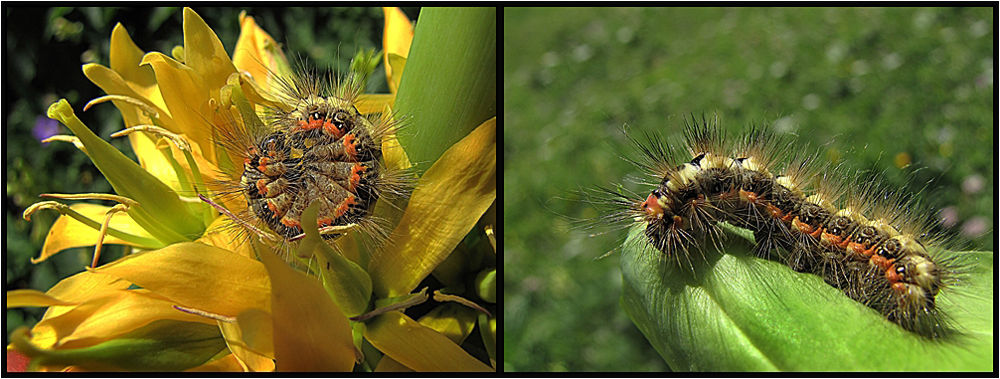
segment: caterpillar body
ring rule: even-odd
[[[225,179],[218,181],[216,194],[223,198],[237,196],[245,200],[246,208],[234,213],[232,227],[251,233],[263,234],[270,229],[283,243],[296,241],[304,236],[301,220],[304,209],[313,202],[319,202],[317,224],[324,239],[335,240],[352,230],[358,230],[376,246],[383,244],[388,237],[387,225],[380,218],[371,216],[374,206],[382,195],[407,196],[408,179],[403,171],[387,167],[383,160],[383,141],[398,130],[399,125],[389,113],[362,115],[356,105],[365,80],[352,73],[337,80],[326,79],[303,69],[290,78],[280,77],[272,73],[275,85],[270,96],[276,99],[276,106],[266,107],[260,121],[244,113],[242,122],[229,121],[219,130],[217,144],[233,156],[240,158],[240,166],[224,174]]]
[[[719,127],[717,120],[694,122],[693,117],[684,130],[686,150],[690,158],[675,159],[678,154],[657,135],[647,135],[649,142],[641,142],[625,134],[640,151],[641,159],[627,159],[656,180],[645,183],[655,187],[646,195],[627,194],[612,189],[601,189],[600,204],[609,205],[600,221],[621,224],[643,224],[645,240],[665,258],[682,266],[690,264],[696,252],[709,246],[720,247],[724,237],[719,223],[724,222],[753,231],[756,241],[755,254],[769,258],[774,252],[794,270],[818,275],[851,298],[875,310],[907,330],[931,339],[943,338],[953,332],[946,316],[937,306],[936,298],[940,291],[957,284],[962,265],[938,252],[950,240],[944,234],[933,231],[933,221],[912,218],[912,208],[921,206],[914,197],[904,197],[878,185],[875,175],[855,181],[844,180],[848,173],[843,167],[821,162],[816,155],[797,149],[760,125],[752,125],[744,136],[732,142]]]

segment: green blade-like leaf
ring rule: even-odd
[[[496,7],[481,8],[425,8],[421,12],[395,103],[394,111],[406,118],[407,125],[397,138],[418,171],[423,172],[447,149],[485,121],[496,115]]]
[[[970,264],[969,275],[961,286],[943,291],[938,297],[938,306],[953,318],[962,335],[945,341],[933,341],[905,330],[827,284],[818,276],[793,271],[784,264],[750,256],[752,236],[744,229],[728,228],[728,239],[722,244],[727,254],[711,254],[705,259],[695,251],[693,261],[694,270],[679,268],[675,260],[666,260],[644,240],[643,227],[632,228],[623,249],[621,266],[624,280],[621,303],[630,317],[673,370],[737,371],[750,370],[838,370],[936,371],[993,370],[993,254],[989,252],[953,253]]]

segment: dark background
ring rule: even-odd
[[[820,153],[823,158],[851,169],[883,172],[885,186],[900,194],[915,194],[944,210],[914,214],[932,219],[948,214],[951,231],[965,236],[971,249],[993,251],[994,201],[996,27],[993,8],[619,8],[589,9],[505,8],[504,15],[504,347],[504,371],[546,371],[663,370],[668,367],[620,308],[621,282],[618,254],[594,261],[624,241],[625,231],[590,237],[591,231],[571,228],[566,218],[594,218],[598,212],[569,191],[617,182],[639,193],[650,191],[622,179],[640,173],[618,155],[633,152],[619,130],[626,123],[640,137],[643,130],[662,133],[670,143],[678,143],[684,115],[718,115],[731,136],[751,123],[767,119],[778,134]]]
[[[130,146],[124,138],[111,139],[110,134],[124,127],[120,112],[109,103],[97,105],[85,112],[81,110],[88,101],[106,94],[84,76],[81,68],[84,63],[97,63],[108,66],[111,33],[116,23],[122,23],[135,43],[144,51],[159,51],[169,55],[172,48],[183,44],[181,7],[138,8],[19,8],[4,6],[3,102],[6,195],[3,203],[6,234],[4,238],[5,290],[29,288],[45,291],[61,279],[81,271],[90,263],[93,247],[67,250],[37,265],[32,265],[28,259],[39,254],[48,230],[59,214],[53,211],[36,212],[29,223],[20,216],[26,208],[38,200],[41,193],[112,193],[112,188],[86,156],[69,143],[59,142],[42,145],[32,131],[53,128],[56,134],[72,134],[66,127],[45,117],[49,105],[61,98],[67,99],[80,119],[97,133],[134,159]],[[238,16],[243,9],[280,44],[290,60],[299,55],[321,70],[345,70],[357,49],[382,48],[383,13],[381,8],[248,8],[193,8],[217,34],[231,56],[240,32]],[[4,344],[8,344],[8,336],[17,326],[35,324],[44,312],[44,308],[19,308],[6,310]],[[384,70],[380,66],[369,81],[369,92],[388,93]],[[118,246],[104,246],[101,263],[122,257],[123,249]],[[419,8],[402,8],[411,20],[416,20]]]

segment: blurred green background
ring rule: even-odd
[[[98,105],[83,113],[82,108],[90,100],[105,94],[84,76],[80,66],[86,63],[109,65],[110,36],[115,25],[121,22],[140,49],[169,53],[174,46],[183,45],[182,7],[144,8],[17,8],[4,6],[5,37],[3,95],[5,171],[5,290],[31,288],[45,291],[61,279],[81,271],[90,264],[93,248],[82,248],[65,251],[40,264],[31,265],[30,258],[39,254],[45,237],[58,214],[52,211],[36,212],[28,223],[21,214],[44,193],[111,193],[111,186],[84,154],[68,143],[58,142],[42,145],[39,140],[53,134],[71,134],[67,127],[45,117],[48,106],[63,96],[69,101],[82,121],[129,156],[135,159],[126,138],[110,139],[110,134],[124,127],[120,113],[110,103]],[[279,42],[291,59],[298,55],[322,71],[335,70],[343,73],[357,49],[382,49],[383,11],[379,8],[249,8],[193,8],[217,34],[231,56],[240,32],[238,15],[244,10]],[[4,344],[8,343],[9,334],[20,325],[33,325],[45,311],[40,308],[19,308],[6,310]],[[369,80],[369,91],[388,93],[383,69],[379,68]],[[123,249],[118,246],[104,246],[101,263],[122,257]],[[416,20],[419,8],[401,8],[411,20]]]
[[[932,201],[938,208],[925,217],[942,218],[950,231],[962,235],[972,249],[992,251],[994,231],[994,40],[994,8],[895,9],[853,8],[514,9],[506,7],[504,19],[504,338],[504,370],[667,370],[667,366],[619,307],[621,279],[617,255],[594,261],[624,241],[624,231],[589,237],[594,231],[573,229],[567,219],[596,217],[596,210],[568,191],[623,182],[627,189],[649,191],[623,179],[639,172],[619,158],[619,151],[632,153],[619,129],[626,123],[634,131],[659,131],[677,144],[684,115],[718,114],[724,127],[734,134],[753,121],[768,120],[776,132],[817,150],[827,158],[853,169],[883,172],[887,186]]]

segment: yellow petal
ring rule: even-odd
[[[87,371],[136,371],[140,370],[159,371],[174,371],[183,370],[201,365],[223,352],[225,348],[225,344],[216,325],[170,320],[157,320],[140,328],[114,339],[93,345],[69,349],[52,349],[40,348],[27,341],[25,330],[21,328],[13,334],[11,340],[18,350],[33,358],[31,363],[36,365],[59,366],[72,365]]]
[[[444,335],[457,344],[461,344],[471,333],[478,317],[479,312],[468,307],[455,303],[446,303],[436,307],[418,320],[420,324],[428,327]]]
[[[214,324],[214,320],[183,312],[172,307],[175,303],[141,289],[139,290],[120,290],[107,293],[108,297],[89,300],[66,314],[43,321],[54,323],[74,318],[74,312],[83,312],[80,320],[71,333],[60,339],[58,348],[78,348],[106,341],[144,326],[156,320],[168,319],[182,321]],[[92,312],[87,306],[89,301],[97,303]]]
[[[224,47],[215,33],[196,12],[189,8],[185,7],[183,12],[184,44],[184,64],[196,72],[203,80],[212,97],[219,99],[219,89],[223,86],[230,75],[236,72],[236,68],[226,52]]]
[[[385,111],[387,107],[391,109],[394,103],[394,95],[388,94],[360,94],[358,97],[358,101],[356,104],[358,111],[362,114],[368,114],[381,112]]]
[[[257,25],[253,17],[247,16],[245,12],[241,12],[240,17],[241,32],[233,54],[233,62],[237,69],[248,72],[257,84],[264,88],[269,88],[268,79],[271,73],[277,73],[277,60],[285,61],[287,66],[287,60],[272,37]]]
[[[496,371],[467,353],[459,346],[442,334],[418,323],[400,312],[396,311],[383,314],[367,325],[365,336],[376,348],[400,363],[417,371]]]
[[[159,90],[154,73],[149,67],[139,65],[145,53],[137,47],[122,24],[118,23],[114,28],[111,36],[110,61],[110,68],[123,78],[129,87],[143,98],[147,99],[161,109],[166,107]]]
[[[393,244],[373,257],[370,269],[376,294],[381,298],[395,297],[408,293],[442,261],[475,225],[477,221],[496,198],[496,117],[481,125],[446,151],[422,177],[421,184],[415,190],[402,219],[393,234]]]
[[[177,126],[176,130],[167,128],[175,133],[185,135],[191,143],[200,146],[204,155],[212,162],[216,163],[215,147],[211,140],[212,125],[209,115],[213,115],[214,111],[209,104],[210,92],[205,80],[194,70],[159,52],[152,52],[143,57],[142,64],[151,66],[157,78],[164,100]]]
[[[129,287],[131,283],[116,277],[99,273],[89,271],[85,271],[64,279],[49,289],[46,293],[51,296],[67,302],[72,302],[77,303],[85,301],[107,292],[118,290],[123,290]]]
[[[413,370],[403,365],[397,361],[388,356],[383,356],[379,361],[377,366],[374,372],[414,372]]]
[[[119,195],[130,198],[138,202],[139,206],[129,207],[128,214],[147,231],[161,241],[169,243],[189,240],[203,233],[205,227],[192,222],[197,217],[188,213],[175,192],[144,170],[137,164],[104,140],[98,137],[85,125],[79,120],[66,100],[62,99],[49,107],[48,116],[61,122],[72,130],[85,146],[91,159]]]
[[[221,358],[213,360],[200,366],[198,366],[184,371],[187,372],[238,372],[243,371],[243,367],[241,366],[239,361],[234,354],[230,354]]]
[[[207,245],[221,248],[241,255],[250,259],[256,259],[256,254],[252,251],[250,243],[245,241],[246,237],[245,232],[238,228],[232,227],[232,221],[225,216],[221,216],[216,218],[208,228],[208,232],[196,241]]]
[[[274,371],[273,352],[272,325],[270,314],[258,309],[252,309],[243,312],[237,317],[237,321],[229,323],[220,321],[219,325],[230,349],[243,367],[252,372]]]
[[[76,303],[62,301],[52,296],[37,290],[25,289],[17,290],[7,291],[5,304],[6,308],[29,307],[46,307],[54,305],[73,305]]]
[[[391,71],[395,74],[390,77],[387,77],[389,87],[392,94],[395,94],[401,81],[402,73],[405,69],[406,57],[393,53],[387,53],[385,64],[387,71]]]
[[[291,268],[268,248],[262,248],[258,250],[270,276],[272,285],[274,351],[277,371],[348,371],[353,369],[355,358],[350,326],[347,319],[336,306],[317,280]]]
[[[86,225],[67,215],[61,215],[49,230],[39,258],[32,258],[32,263],[38,263],[63,250],[75,247],[94,246],[100,234],[98,230]],[[133,220],[127,213],[118,212],[113,215],[109,224],[109,228],[113,228],[119,231],[142,237],[153,238],[150,234]],[[70,206],[71,209],[99,224],[103,222],[107,212],[112,207],[82,203]],[[142,247],[149,247],[120,239],[109,234],[104,238],[104,244],[121,244]]]
[[[391,92],[395,94],[399,82],[398,77],[402,76],[402,68],[395,69],[389,65],[389,54],[391,53],[406,58],[408,54],[413,37],[413,28],[412,24],[408,18],[399,8],[393,7],[383,7],[385,20],[383,40],[384,59],[387,64],[385,66]]]
[[[331,298],[344,315],[353,317],[364,312],[369,303],[372,288],[371,279],[367,272],[354,262],[337,252],[323,240],[318,231],[316,222],[319,205],[319,201],[314,201],[303,212],[301,217],[302,229],[306,236],[301,241],[299,247],[299,256],[316,258],[320,266],[320,273],[323,285]]]
[[[71,304],[78,304],[99,297],[104,296],[108,293],[128,288],[132,284],[122,279],[89,271],[84,271],[60,281],[45,293],[49,296]],[[43,320],[59,316],[73,310],[76,307],[55,305],[49,307],[43,316]],[[47,337],[51,339],[46,346],[50,346],[55,343],[56,336],[54,334]],[[35,328],[36,336],[39,328]],[[39,336],[42,340],[46,337]]]
[[[125,96],[140,102],[151,109],[157,114],[156,121],[165,128],[174,132],[179,132],[157,89],[158,102],[154,102],[141,93],[137,92],[132,83],[128,82],[116,72],[103,66],[95,64],[88,64],[83,66],[84,73],[92,82],[100,87],[109,95]],[[154,142],[151,137],[143,134],[130,134],[129,139],[133,149],[142,167],[158,178],[167,178],[174,174],[173,168],[153,146]],[[154,120],[139,107],[128,102],[122,101],[113,101],[122,114],[127,127],[145,124],[153,124]],[[143,69],[152,71],[143,65]]]
[[[159,250],[134,254],[98,268],[96,272],[122,278],[186,307],[202,310],[212,313],[233,317],[246,309],[255,308],[271,310],[270,286],[264,266],[257,261],[229,251],[199,243],[193,242],[174,244]]]

